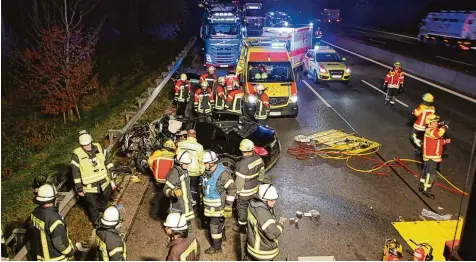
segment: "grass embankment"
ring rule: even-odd
[[[149,43],[132,52],[134,54],[125,59],[121,57],[129,50],[106,49],[109,54],[105,54],[97,59],[99,76],[104,87],[93,94],[88,94],[83,100],[90,106],[85,106],[79,121],[62,124],[62,119],[57,119],[55,123],[56,133],[54,139],[39,152],[24,150],[16,150],[25,154],[9,155],[9,159],[16,159],[20,165],[16,168],[11,168],[11,174],[7,177],[2,174],[2,212],[1,217],[3,226],[7,226],[12,224],[21,223],[27,218],[35,206],[32,200],[32,193],[31,184],[34,178],[40,174],[66,173],[69,167],[72,150],[77,146],[77,131],[85,129],[91,132],[95,140],[105,145],[104,140],[107,129],[120,129],[126,124],[123,114],[125,110],[132,110],[136,103],[135,98],[150,87],[154,87],[153,80],[158,77],[167,64],[185,45],[184,41],[177,40],[168,42],[154,43]],[[150,120],[160,116],[165,108],[169,107],[171,103],[166,92],[171,87],[169,83],[150,107],[143,119]],[[5,140],[6,133],[2,132],[3,139],[2,154],[8,154],[8,144]],[[122,67],[131,68],[124,73]],[[114,76],[114,72],[122,72],[122,73]],[[133,63],[132,67],[127,63]],[[2,155],[2,163],[5,159]],[[16,121],[12,119],[8,121]]]

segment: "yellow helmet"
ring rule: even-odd
[[[422,96],[422,100],[429,103],[433,103],[434,102],[434,98],[432,94],[428,93],[426,93]]]
[[[243,139],[240,144],[239,149],[243,152],[249,152],[253,150],[254,148],[254,144],[251,140],[247,139]]]
[[[431,123],[436,122],[440,120],[440,117],[434,114],[431,114],[427,116],[426,119],[426,123],[427,125]]]
[[[172,140],[168,139],[170,140],[165,141],[163,145],[164,148],[176,149],[176,145],[175,144]]]
[[[401,66],[401,63],[400,62],[396,62],[395,61],[394,66]]]
[[[219,83],[225,83],[225,77],[221,76],[223,77],[219,77],[218,80]]]
[[[180,77],[181,80],[183,81],[187,80],[187,75],[184,73],[182,73]]]
[[[208,87],[209,85],[207,81],[203,81],[201,84],[201,87]]]

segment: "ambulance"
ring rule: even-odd
[[[282,41],[265,37],[257,37],[253,38],[244,38],[239,61],[236,70],[245,93],[245,102],[244,106],[245,114],[249,115],[253,115],[256,109],[256,93],[255,86],[258,84],[263,84],[267,90],[265,91],[269,98],[270,110],[269,116],[297,117],[298,113],[298,97],[295,76],[295,71],[291,62],[292,60],[286,47],[286,41]]]
[[[303,57],[308,50],[312,48],[313,25],[311,24],[299,26],[287,25],[283,27],[264,27],[263,32],[263,37],[270,37],[278,40],[285,41],[287,49],[289,53],[293,67],[298,67]]]

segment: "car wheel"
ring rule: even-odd
[[[224,157],[220,159],[218,163],[222,164],[223,166],[233,172],[233,177],[236,170],[236,161],[229,157]]]
[[[314,83],[319,84],[320,83],[318,77],[317,71],[314,71]]]
[[[147,161],[148,157],[147,157],[145,152],[144,151],[140,151],[136,157],[135,160],[135,166],[138,172],[142,173],[143,174],[151,174],[151,171],[148,165]]]
[[[296,113],[290,116],[292,118],[296,118],[298,116],[299,112],[299,108],[297,108]]]

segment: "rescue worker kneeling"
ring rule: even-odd
[[[242,114],[242,107],[244,95],[244,93],[236,80],[233,84],[234,89],[231,92],[230,90],[226,99],[225,107],[227,111],[236,113],[241,114]]]
[[[415,122],[414,122],[412,135],[411,137],[414,144],[416,146],[414,150],[417,153],[421,153],[420,151],[421,145],[425,131],[426,127],[426,122],[427,116],[435,113],[435,107],[433,106],[434,98],[430,93],[425,93],[422,97],[423,102],[413,111],[413,114],[416,118]]]
[[[99,259],[103,261],[126,261],[127,255],[126,244],[121,234],[119,229],[124,218],[120,213],[124,213],[124,207],[121,205],[115,205],[107,208],[104,213],[100,221],[100,225],[96,232],[96,244],[99,250]]]
[[[248,222],[247,245],[247,260],[251,261],[258,260],[273,260],[279,253],[278,244],[278,239],[282,233],[284,228],[286,218],[281,217],[278,222],[274,213],[274,207],[278,196],[276,188],[272,185],[268,184],[262,184],[259,188],[258,194],[249,204],[247,216]]]
[[[205,250],[206,254],[222,253],[222,239],[225,234],[224,224],[226,218],[232,218],[232,206],[236,196],[236,186],[229,170],[222,165],[217,163],[219,159],[216,153],[212,151],[206,151],[203,158],[206,170],[203,180],[203,192],[204,214],[205,216],[210,218],[210,232],[212,240],[212,245],[209,249]]]
[[[192,156],[187,150],[178,154],[177,155],[175,160],[176,164],[172,169],[167,175],[164,191],[165,196],[170,197],[170,206],[169,213],[173,213],[180,212],[184,215],[188,223],[195,217],[192,207],[192,202],[190,188],[190,178],[188,172],[188,166],[192,161]]]
[[[166,261],[200,261],[200,245],[195,237],[189,237],[187,221],[184,215],[180,213],[172,213],[168,215],[166,220],[164,224],[165,230],[168,236],[169,236],[170,242],[168,246],[169,250]]]
[[[54,185],[50,184],[44,184],[39,189],[35,201],[40,205],[36,207],[31,215],[31,219],[33,226],[33,248],[36,252],[36,256],[37,260],[46,261],[54,260],[59,261],[65,261],[74,256],[76,250],[69,237],[66,222],[62,216],[58,212],[57,198],[58,194]]]

